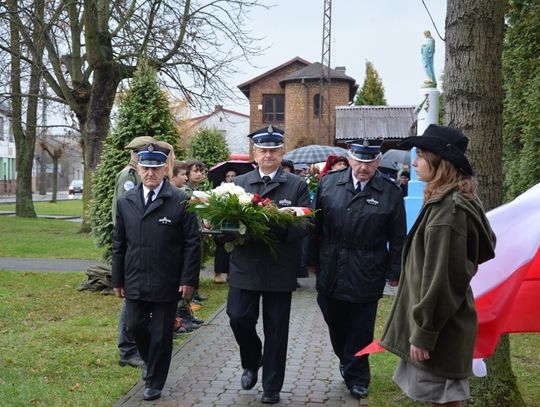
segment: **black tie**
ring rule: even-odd
[[[144,208],[145,210],[146,211],[152,202],[152,198],[154,194],[154,191],[152,190],[150,190],[147,195],[147,198],[146,203]]]
[[[265,185],[267,184],[271,181],[271,177],[267,175],[266,175],[262,177],[263,182],[264,180]]]
[[[362,191],[362,187],[361,182],[357,182],[357,185],[355,189],[355,193],[357,193],[357,194],[361,192]]]

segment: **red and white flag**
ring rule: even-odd
[[[479,329],[474,351],[474,358],[484,358],[492,355],[501,335],[507,333],[540,332],[540,239],[540,183],[533,187],[509,203],[489,211],[487,216],[497,237],[495,258],[480,265],[477,273],[471,281],[478,317]],[[376,341],[359,351],[355,356],[385,351]]]
[[[488,357],[493,353],[501,335],[505,333],[540,332],[540,253],[540,184],[538,184],[507,204],[489,211],[487,216],[497,237],[495,258],[480,265],[477,273],[471,281],[479,323],[479,330],[474,352],[475,358]]]

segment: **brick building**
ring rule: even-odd
[[[330,80],[329,93],[321,92],[321,75],[324,67],[319,63],[312,63],[299,57],[296,57],[238,86],[250,102],[250,132],[269,124],[283,129],[287,135],[285,143],[286,151],[309,144],[321,144],[334,145],[335,135],[336,105],[346,105],[353,100],[358,86],[353,78],[346,75],[344,66],[327,70]]]

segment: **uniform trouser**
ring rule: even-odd
[[[289,322],[291,303],[291,292],[269,292],[253,291],[230,287],[227,304],[227,313],[230,319],[230,325],[240,349],[241,364],[244,369],[253,369],[258,367],[261,354],[263,355],[263,371],[262,378],[263,390],[267,392],[279,392],[283,385],[286,362]],[[264,344],[264,351],[260,339],[256,331],[256,326],[259,315],[259,300],[262,296]]]
[[[126,324],[126,301],[124,300],[123,302],[119,320],[118,339],[118,346],[121,360],[126,360],[138,355],[137,347],[135,341],[131,332],[128,332]]]
[[[167,377],[171,359],[173,344],[173,333],[177,301],[167,302],[148,302],[137,300],[126,300],[126,321],[128,330],[132,332],[136,342],[141,357],[145,362],[147,367],[146,376],[146,386],[150,388],[161,390],[164,386]]]
[[[368,356],[354,357],[355,354],[373,341],[374,329],[378,301],[363,303],[353,303],[337,300],[329,296],[319,293],[317,299],[319,305],[329,329],[330,338],[335,353],[343,365],[344,377],[347,386],[358,385],[368,387],[370,382],[370,372]]]

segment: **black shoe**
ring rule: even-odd
[[[344,366],[341,362],[339,365],[339,371],[341,375],[342,378],[345,378],[344,367]]]
[[[368,388],[364,386],[355,384],[354,384],[349,387],[349,388],[351,395],[357,399],[367,398],[368,394]]]
[[[196,324],[201,325],[204,323],[204,320],[194,317],[191,318],[192,322]]]
[[[143,395],[144,400],[148,401],[153,400],[159,399],[161,396],[161,390],[150,388],[146,388],[144,391],[144,397]]]
[[[261,400],[261,402],[267,404],[273,404],[278,403],[280,399],[280,395],[279,392],[268,392],[264,391]]]
[[[141,359],[139,355],[134,355],[134,356],[127,358],[120,358],[118,363],[121,367],[128,365],[132,367],[140,367],[144,365],[144,361]]]
[[[200,294],[201,293],[197,293],[193,296],[193,300],[194,298],[195,300],[200,302],[204,301],[208,299],[208,297]]]
[[[247,390],[249,390],[253,388],[257,382],[258,378],[258,370],[262,365],[262,361],[263,359],[261,354],[259,361],[259,362],[256,368],[249,368],[245,369],[241,377],[241,385],[242,389]]]

